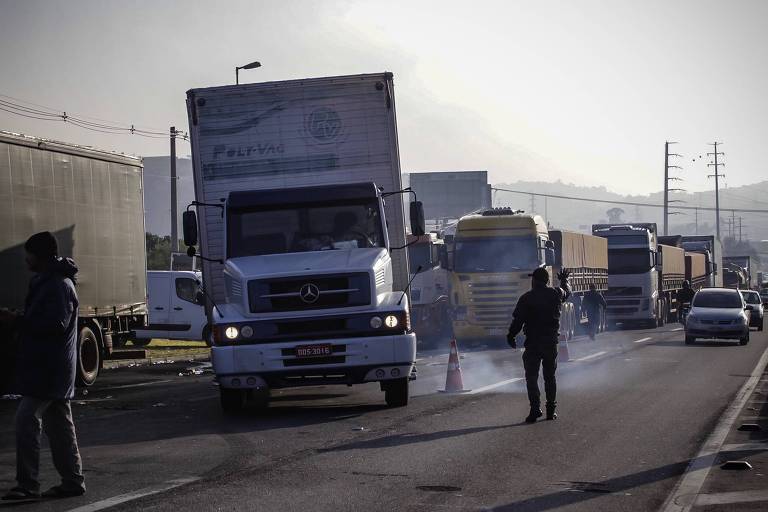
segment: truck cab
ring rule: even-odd
[[[373,182],[291,188],[230,191],[222,206],[225,258],[217,263],[223,266],[224,303],[210,304],[213,337],[212,362],[220,388],[222,404],[226,412],[240,409],[250,397],[265,404],[270,389],[314,385],[380,382],[389,406],[402,406],[408,403],[408,385],[415,363],[416,335],[412,332],[408,293],[393,289],[393,253],[404,258],[404,248],[391,248],[382,193]],[[196,244],[196,214],[188,211],[184,217],[185,242],[189,246]],[[423,234],[423,214],[418,203],[411,215],[413,231]]]

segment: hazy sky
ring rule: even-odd
[[[186,131],[185,91],[189,88],[234,83],[234,66],[260,59],[263,68],[241,72],[241,82],[385,71],[394,71],[402,165],[404,171],[488,169],[492,181],[541,180],[596,185],[624,193],[646,193],[662,188],[663,141],[677,140],[687,190],[710,189],[705,160],[690,162],[715,140],[724,142],[726,183],[735,186],[768,179],[768,1],[436,1],[104,1],[64,1],[0,0],[0,93],[87,116],[164,130],[173,124]],[[69,125],[27,119],[0,112],[0,128],[147,156],[168,154],[168,141],[91,132]],[[180,146],[179,154],[188,154],[189,146]]]

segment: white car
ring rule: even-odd
[[[686,320],[685,329],[685,344],[693,344],[698,338],[719,339],[737,339],[740,345],[746,345],[749,341],[749,311],[752,307],[746,304],[738,290],[723,288],[706,288],[698,291],[694,297],[691,308]]]
[[[750,327],[757,327],[758,332],[763,330],[764,308],[760,295],[757,291],[745,290],[741,290],[741,293],[748,307],[751,307],[750,314]]]

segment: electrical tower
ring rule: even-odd
[[[676,188],[669,188],[669,181],[681,181],[682,177],[669,177],[669,169],[675,168],[678,169],[682,169],[682,167],[675,165],[669,165],[669,156],[682,157],[682,155],[675,153],[669,153],[669,145],[678,143],[676,142],[672,142],[666,141],[665,146],[664,171],[664,197],[663,220],[663,229],[664,235],[668,235],[668,218],[670,214],[669,209],[669,202],[684,202],[679,200],[669,200],[669,192],[679,191],[678,192],[684,191],[684,189]],[[674,214],[679,214],[679,212],[674,212]]]
[[[718,152],[717,147],[723,143],[714,142],[714,143],[709,144],[714,147],[713,153],[707,153],[708,156],[714,156],[714,163],[707,163],[708,167],[713,166],[714,168],[714,174],[708,175],[708,179],[714,177],[715,181],[716,219],[716,234],[719,240],[720,236],[720,216],[719,193],[719,178],[726,176],[723,174],[719,174],[719,167],[726,165],[723,163],[718,161],[718,155],[724,155],[724,152]]]

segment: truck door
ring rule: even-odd
[[[192,273],[176,273],[173,277],[173,288],[171,292],[171,304],[170,319],[168,327],[170,339],[177,339],[202,340],[202,331],[206,322],[206,318],[203,306],[197,302],[199,287],[198,283]]]

